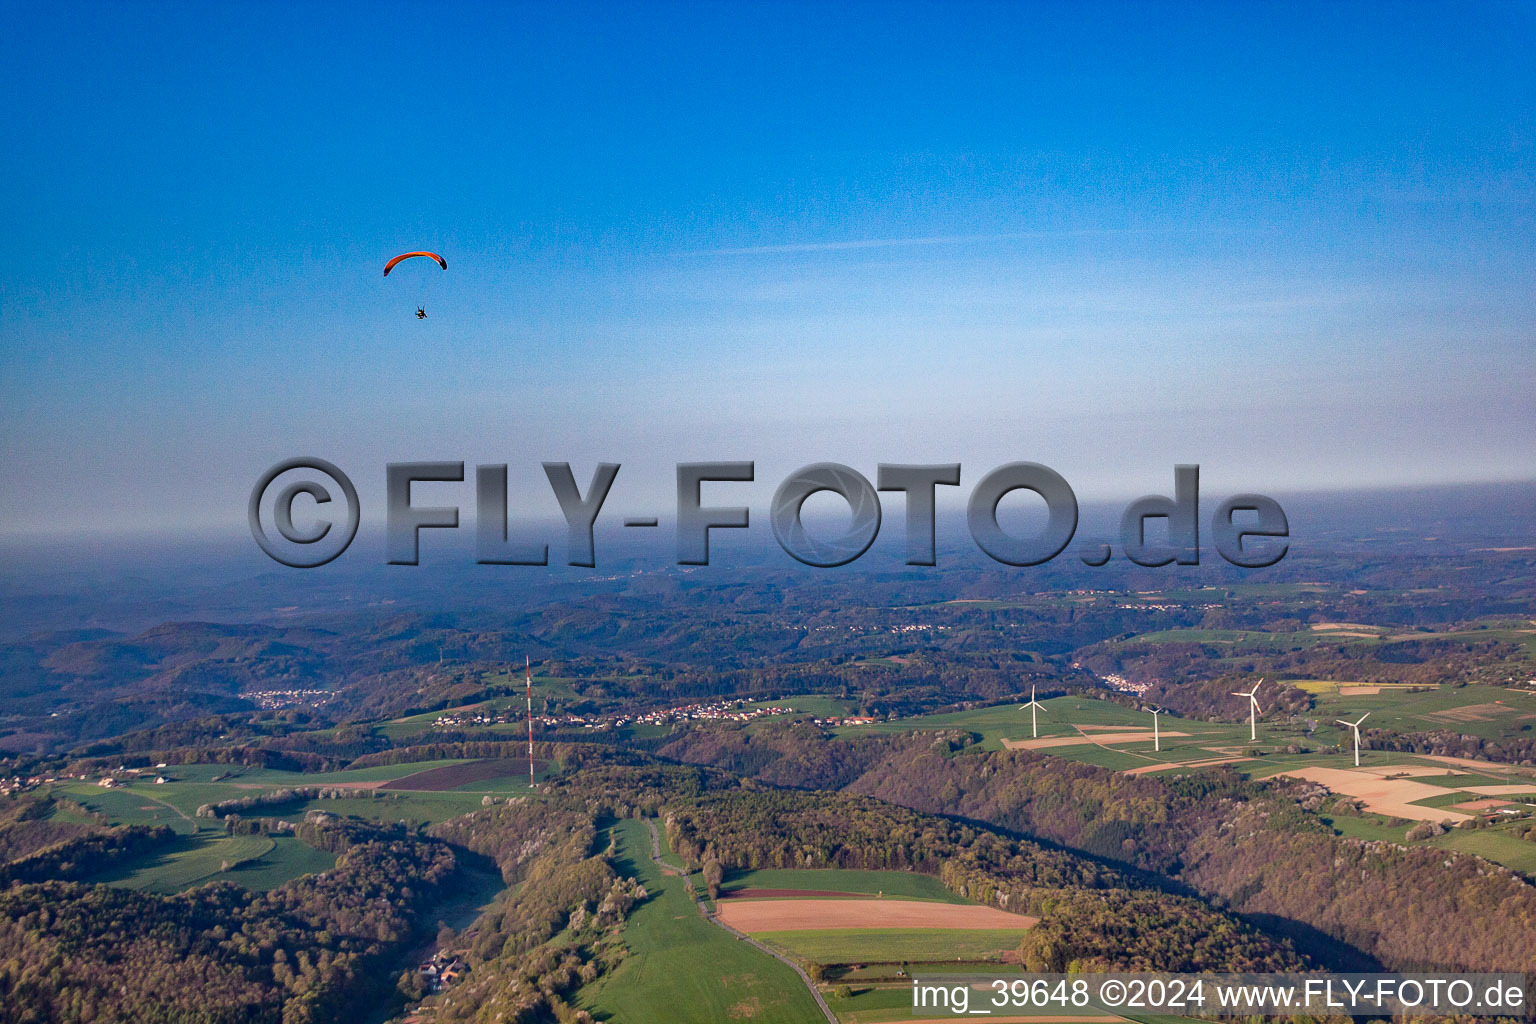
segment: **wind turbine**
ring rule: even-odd
[[[1256,718],[1260,711],[1259,705],[1256,699],[1256,691],[1265,679],[1261,678],[1249,692],[1234,692],[1230,695],[1248,698],[1250,705],[1250,742],[1256,741]]]
[[[1166,709],[1154,706],[1150,710],[1154,720],[1154,750],[1160,752],[1160,737],[1158,725],[1158,716],[1163,713],[1166,713]]]
[[[1023,706],[1031,708],[1032,728],[1032,738],[1038,738],[1038,730],[1037,711],[1044,705],[1036,700],[1036,688],[1032,685],[1031,694],[1031,700]]]
[[[1352,723],[1342,720],[1335,720],[1340,724],[1348,727],[1353,731],[1354,749],[1354,766],[1358,767],[1360,763],[1360,732],[1359,725],[1369,716],[1369,712],[1362,715],[1360,719]]]

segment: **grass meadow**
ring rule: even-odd
[[[579,992],[578,1003],[601,1018],[617,1020],[652,1020],[680,1024],[717,1024],[722,1020],[749,1019],[766,1024],[805,1024],[821,1017],[805,985],[790,968],[704,919],[688,895],[682,877],[664,875],[650,859],[650,836],[643,821],[628,818],[612,827],[619,846],[621,871],[642,881],[651,897],[633,911],[623,932],[631,954],[613,975]]]
[[[755,933],[753,937],[783,950],[804,961],[822,963],[900,963],[926,960],[976,962],[1000,959],[1004,952],[1016,949],[1026,934],[1026,929],[996,929],[976,930],[954,929],[871,928],[804,930]]]

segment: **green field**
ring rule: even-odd
[[[454,791],[436,792],[406,792],[388,791],[389,797],[363,798],[319,799],[283,806],[280,816],[294,821],[310,810],[321,810],[340,815],[354,816],[386,823],[399,821],[435,823],[481,809],[483,793]]]
[[[102,788],[87,780],[58,785],[53,791],[105,816],[111,824],[164,825],[180,833],[177,841],[154,853],[113,868],[96,880],[159,892],[174,892],[215,880],[228,880],[252,889],[265,890],[305,874],[327,870],[335,859],[288,836],[271,837],[225,836],[222,819],[195,817],[197,808],[205,804],[263,794],[285,787],[344,787],[395,780],[435,768],[466,763],[462,760],[438,760],[315,774],[305,774],[250,767],[206,764],[171,766],[161,772],[172,781],[157,785],[148,776],[115,788]],[[527,792],[526,779],[494,778],[442,791],[372,789],[356,797],[305,799],[257,810],[253,814],[297,821],[311,809],[387,823],[401,821],[433,823],[480,809],[484,796]],[[222,872],[225,861],[240,865]]]
[[[1451,830],[1442,836],[1427,840],[1427,844],[1477,855],[1527,875],[1536,876],[1536,842],[1523,839],[1497,828],[1471,830],[1458,828]]]
[[[1026,929],[998,929],[978,930],[952,929],[875,928],[804,930],[754,933],[753,937],[778,948],[804,961],[822,963],[896,963],[923,960],[960,960],[972,962],[1000,959],[1003,952],[1018,948],[1026,933]]]
[[[958,1012],[920,1017],[914,1015],[911,982],[904,981],[876,986],[856,980],[847,982],[852,995],[842,999],[835,995],[836,984],[827,1002],[843,1024],[873,1024],[902,1020],[962,1019],[965,1015]],[[988,1016],[1004,1012],[992,1007],[993,991],[972,989],[969,994],[969,1015],[985,1020]],[[1041,1021],[1071,1021],[1074,1016],[1103,1016],[1106,1010],[1090,1006],[1080,1009],[1069,1008],[1069,1013],[1036,1016]],[[1006,978],[1013,974],[1015,968],[999,965],[982,968],[975,965],[960,967],[962,972],[997,976]],[[1190,1018],[1126,1016],[1128,1020],[1143,1022],[1147,1024],[1181,1024]],[[930,965],[914,966],[914,973],[925,974],[943,973]]]
[[[977,971],[977,964],[952,960],[939,961],[909,961],[902,965],[876,964],[840,968],[836,976],[839,980],[861,981],[888,981],[905,984],[904,977],[916,974],[972,973]],[[988,963],[981,969],[987,973],[995,973],[1003,976],[1027,973],[1024,967],[1019,963],[1004,964]]]
[[[1286,684],[1303,690],[1315,696],[1325,694],[1337,694],[1341,687],[1368,686],[1380,686],[1385,694],[1395,690],[1400,693],[1418,688],[1411,684],[1385,683],[1367,683],[1360,681],[1308,679],[1285,679]]]
[[[1400,843],[1405,842],[1405,835],[1411,823],[1392,825],[1389,819],[1381,815],[1371,814],[1360,816],[1340,814],[1332,817],[1327,817],[1320,819],[1341,835],[1366,841],[1384,841]]]
[[[912,1016],[913,1002],[912,988],[907,983],[887,985],[877,987],[850,981],[851,996],[839,999],[834,992],[826,997],[828,1004],[843,1024],[859,1024],[899,1020]]]
[[[62,784],[55,791],[105,815],[114,824],[160,824],[190,834],[201,828],[219,827],[216,819],[195,819],[198,806],[259,795],[283,788],[340,788],[398,780],[434,769],[468,763],[464,758],[378,766],[336,772],[308,774],[242,766],[212,765],[179,765],[162,770],[173,781],[158,785],[147,777],[110,790],[85,781]],[[435,822],[479,809],[483,797],[527,794],[526,775],[513,775],[463,784],[451,790],[372,789],[359,796],[302,800],[253,812],[259,815],[296,819],[312,808],[384,822],[401,820]]]
[[[1120,746],[1109,747],[1092,744],[1052,748],[1045,752],[1063,758],[1118,771],[1145,766],[1159,760],[1167,761],[1176,759],[1164,756],[1138,757]],[[1193,752],[1187,746],[1184,750],[1185,756],[1192,756]],[[1169,754],[1171,749],[1166,743],[1163,755]]]
[[[1536,731],[1536,693],[1511,690],[1501,686],[1478,685],[1459,687],[1446,686],[1413,692],[1401,687],[1385,687],[1377,694],[1343,696],[1334,692],[1313,692],[1315,707],[1294,723],[1271,712],[1259,721],[1259,743],[1295,740],[1305,735],[1304,721],[1316,721],[1318,739],[1332,744],[1345,740],[1349,731],[1335,725],[1335,718],[1353,719],[1370,711],[1369,726],[1407,732],[1443,729],[1490,739]],[[996,749],[1002,740],[1031,738],[1030,711],[1017,703],[840,728],[838,736],[959,728],[982,734],[985,748]],[[1151,728],[1149,714],[1113,703],[1075,695],[1042,700],[1038,716],[1038,733],[1041,738],[1079,735],[1076,726],[1122,726],[1139,729]],[[1247,722],[1223,723],[1168,717],[1161,720],[1163,730],[1190,733],[1187,737],[1164,737],[1163,753],[1213,744],[1223,746],[1248,744]],[[1049,748],[1048,752],[1070,757],[1072,748]],[[1472,707],[1471,715],[1456,713]]]
[[[1269,653],[1276,653],[1299,650],[1329,641],[1329,633],[1308,631],[1270,633],[1257,630],[1181,628],[1150,632],[1133,637],[1128,643],[1190,643]],[[1358,640],[1364,638],[1335,638],[1335,642],[1342,640]]]
[[[1076,726],[1123,727],[1128,730],[1150,730],[1153,724],[1150,714],[1107,701],[1073,695],[1042,700],[1037,713],[1039,738],[1072,737],[1082,740],[1076,745],[1043,748],[1043,753],[1119,770],[1154,763],[1222,756],[1205,749],[1212,746],[1231,747],[1248,746],[1247,724],[1208,722],[1164,716],[1159,723],[1163,733],[1160,752],[1155,752],[1150,737],[1144,742],[1121,743],[1108,747],[1093,743],[1090,734],[1081,733]],[[1004,739],[1025,740],[1033,737],[1030,710],[1017,703],[837,729],[838,736],[852,736],[870,732],[898,733],[916,730],[963,729],[982,736],[981,750],[1001,750]],[[1183,732],[1190,735],[1175,737],[1168,732]],[[1288,740],[1299,732],[1292,728]]]
[[[754,932],[752,936],[803,962],[826,964],[893,964],[928,961],[954,966],[960,962],[974,967],[999,960],[1005,951],[1016,949],[1026,931],[1022,929],[851,928],[843,929]],[[970,902],[945,889],[936,877],[907,872],[830,869],[766,869],[732,874],[722,886],[727,891],[744,888],[861,893],[965,905]],[[851,1013],[885,1006],[884,997],[866,992],[844,1002],[843,1009]]]
[[[1292,632],[1267,632],[1259,630],[1182,628],[1148,632],[1129,639],[1134,643],[1197,643],[1219,648],[1230,647],[1234,657],[1248,651],[1271,653],[1299,650],[1317,645],[1376,646],[1418,640],[1503,641],[1521,646],[1527,656],[1536,656],[1536,629],[1503,625],[1480,625],[1448,632],[1416,631],[1362,624],[1341,624],[1341,629],[1324,629],[1308,628]],[[1349,633],[1366,633],[1370,636],[1350,636]]]
[[[619,848],[619,869],[643,883],[652,896],[634,910],[625,925],[624,936],[631,953],[616,972],[579,992],[577,1002],[600,1018],[618,1021],[665,1021],[669,1024],[718,1024],[721,1020],[748,1019],[766,1024],[805,1024],[821,1017],[805,985],[791,969],[704,919],[688,895],[682,877],[664,876],[650,859],[650,836],[644,822],[630,818],[612,827]]]
[[[756,701],[745,704],[744,708],[749,709],[772,706],[779,707],[789,706],[797,712],[821,717],[842,716],[850,713],[855,706],[854,702],[826,695],[794,695],[771,701]]]
[[[1342,696],[1335,693],[1316,694],[1314,715],[1332,730],[1336,718],[1354,719],[1369,711],[1368,727],[1387,728],[1404,732],[1446,730],[1487,739],[1496,739],[1536,730],[1536,693],[1511,690],[1502,686],[1471,685],[1462,687],[1442,686],[1429,691],[1407,692],[1401,689],[1383,689],[1379,694]],[[1348,730],[1337,729],[1342,737]]]
[[[179,892],[210,881],[231,881],[249,889],[266,890],[304,874],[327,870],[334,865],[334,857],[291,837],[226,836],[204,833],[194,836],[182,836],[162,848],[112,868],[91,880],[164,894]]]
[[[1299,766],[1349,767],[1350,733],[1334,721],[1371,712],[1366,728],[1378,726],[1404,732],[1444,729],[1494,740],[1536,730],[1536,694],[1488,685],[1424,689],[1411,692],[1404,688],[1387,686],[1378,694],[1340,696],[1333,683],[1313,682],[1315,707],[1297,716],[1260,716],[1257,741],[1250,741],[1247,722],[1222,723],[1167,716],[1161,719],[1161,751],[1154,751],[1151,740],[1103,745],[1093,742],[1094,727],[1150,728],[1151,718],[1146,712],[1077,694],[1044,700],[1038,712],[1039,738],[1074,737],[1082,742],[1039,749],[1044,754],[1121,771],[1162,762],[1172,764],[1256,753],[1256,757],[1231,763],[1235,770],[1259,779]],[[981,750],[1000,750],[1004,739],[1027,740],[1032,736],[1029,710],[1018,704],[1007,704],[837,729],[839,736],[961,728],[982,736]],[[1423,779],[1452,789],[1468,785],[1508,783],[1516,780],[1492,767],[1481,775]],[[1434,763],[1416,755],[1363,750],[1362,766],[1421,765]],[[1284,747],[1300,747],[1301,753],[1283,753]]]
[[[1419,800],[1413,801],[1413,806],[1432,808],[1448,808],[1460,803],[1478,799],[1476,794],[1459,792],[1448,788],[1443,794]]]
[[[317,874],[335,867],[335,855],[315,848],[291,836],[273,836],[273,850],[253,861],[242,864],[236,871],[220,876],[249,889],[265,891],[307,874]]]
[[[723,883],[722,890],[727,892],[743,888],[815,890],[866,894],[883,893],[888,896],[960,904],[969,902],[947,890],[936,877],[908,872],[894,871],[823,869],[765,869],[730,874]]]
[[[1039,713],[1039,736],[1080,738],[1080,743],[1039,749],[1043,754],[1121,771],[1161,762],[1170,764],[1239,755],[1229,768],[1257,780],[1305,766],[1351,768],[1348,730],[1333,724],[1336,718],[1354,719],[1369,710],[1368,727],[1377,725],[1403,732],[1445,729],[1493,739],[1520,734],[1536,725],[1536,694],[1493,685],[1445,686],[1416,690],[1387,686],[1377,694],[1341,695],[1333,682],[1311,681],[1315,707],[1296,717],[1260,719],[1257,742],[1249,742],[1247,723],[1211,723],[1171,717],[1162,718],[1162,750],[1154,751],[1150,742],[1096,744],[1075,726],[1110,726],[1146,729],[1150,718],[1145,712],[1077,695],[1049,699]],[[1364,750],[1361,755],[1361,767],[1434,766],[1445,774],[1415,776],[1415,781],[1442,787],[1446,793],[1418,802],[1437,809],[1475,798],[1466,787],[1536,782],[1536,774],[1528,768],[1491,764],[1480,770],[1456,767],[1411,753]],[[962,728],[982,735],[981,749],[999,749],[1003,739],[1027,739],[1030,735],[1029,711],[1014,703],[841,729],[840,734]],[[1436,845],[1469,852],[1528,875],[1536,875],[1536,846],[1498,828],[1475,830],[1458,829],[1431,841]],[[1404,842],[1410,823],[1395,823],[1380,814],[1338,815],[1322,819],[1340,835],[1370,841]],[[800,948],[829,954],[825,941]],[[1168,735],[1176,731],[1191,734],[1180,738]],[[1168,771],[1199,771],[1199,766]],[[1293,745],[1302,752],[1284,752]],[[1481,638],[1492,631],[1476,631]]]
[[[63,797],[76,801],[90,810],[104,815],[112,824],[163,825],[187,836],[197,831],[198,823],[191,818],[192,811],[182,811],[173,800],[167,800],[169,786],[158,786],[153,794],[146,793],[139,784],[131,788],[105,789],[83,782],[58,786],[52,791]]]

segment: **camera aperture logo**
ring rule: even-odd
[[[854,467],[822,461],[796,470],[780,483],[770,504],[769,520],[775,540],[789,556],[810,567],[831,568],[856,562],[875,542],[883,525],[880,492],[902,492],[905,502],[905,563],[914,566],[936,566],[936,488],[960,486],[961,464],[879,464],[874,484]],[[258,478],[248,501],[248,521],[257,544],[273,560],[294,568],[316,568],[337,559],[355,540],[361,518],[359,495],[351,479],[336,465],[316,457],[297,457],[275,464]],[[966,519],[971,538],[984,553],[1001,564],[1025,567],[1047,563],[1069,548],[1078,530],[1079,510],[1075,492],[1060,474],[1036,462],[1012,462],[987,472],[968,495]],[[1132,563],[1147,567],[1200,564],[1199,466],[1177,465],[1173,497],[1150,495],[1131,501],[1120,518],[1120,551]],[[750,509],[744,506],[704,506],[701,486],[755,481],[753,461],[679,463],[676,467],[676,562],[681,565],[708,565],[711,530],[750,528]],[[410,486],[418,482],[464,482],[464,462],[406,462],[386,465],[386,562],[395,565],[418,565],[420,530],[459,528],[459,507],[413,505]],[[1259,494],[1238,494],[1221,501],[1211,519],[1211,535],[1220,558],[1243,569],[1276,565],[1289,551],[1289,523],[1278,501]],[[475,468],[476,563],[487,565],[548,566],[549,544],[511,539],[508,515],[507,464],[491,464]],[[567,524],[567,564],[596,567],[595,526],[621,466],[600,462],[584,494],[567,462],[541,464]],[[1037,534],[1024,536],[1006,531],[998,520],[998,506],[1008,494],[1028,490],[1044,501],[1048,518]],[[852,516],[843,532],[819,536],[802,518],[806,500],[822,491],[839,495]],[[1114,556],[1109,543],[1080,544],[1076,554],[1086,566],[1103,566]],[[316,523],[302,528],[295,523],[294,506],[301,496],[313,500]],[[656,516],[624,517],[625,528],[656,528],[660,521]],[[1166,520],[1166,541],[1148,540],[1148,520]]]

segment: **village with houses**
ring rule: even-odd
[[[559,715],[545,714],[532,716],[536,725],[547,728],[606,730],[635,725],[658,726],[687,722],[710,721],[746,723],[763,718],[794,713],[794,708],[787,705],[771,705],[738,700],[700,702],[655,710],[639,714],[581,715],[570,713]],[[524,717],[514,708],[496,710],[481,707],[441,714],[432,722],[433,728],[452,729],[523,723]]]

